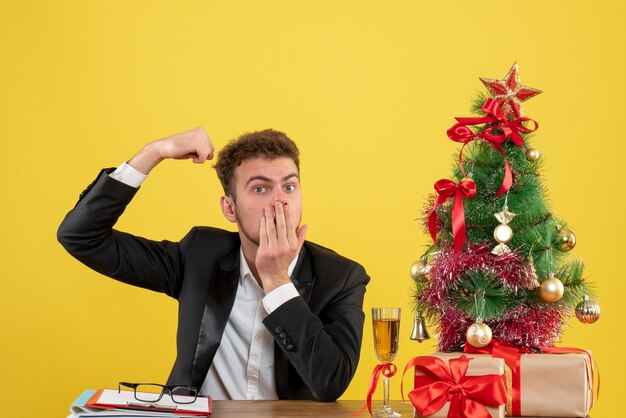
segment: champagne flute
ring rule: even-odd
[[[401,308],[372,308],[372,316],[374,344],[376,355],[379,361],[384,364],[390,363],[396,358],[398,350],[399,342],[400,314]],[[400,417],[400,414],[392,410],[389,404],[389,378],[383,375],[384,397],[384,403],[382,409],[373,415],[375,417]]]

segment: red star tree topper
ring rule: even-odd
[[[517,62],[515,62],[503,80],[490,79],[481,77],[480,79],[492,95],[497,100],[501,100],[503,104],[503,110],[513,114],[514,118],[518,118],[522,116],[522,102],[523,102],[541,93],[543,91],[522,85],[521,85],[519,77]]]

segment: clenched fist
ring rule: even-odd
[[[132,158],[128,162],[129,165],[142,173],[147,174],[158,164],[165,159],[192,159],[193,162],[200,164],[213,158],[214,147],[210,139],[203,128],[198,127],[187,131],[175,134],[148,144]]]

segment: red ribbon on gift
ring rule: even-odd
[[[521,416],[521,374],[520,363],[521,355],[530,351],[523,350],[508,343],[500,342],[496,340],[492,340],[490,344],[481,348],[476,348],[466,343],[463,352],[477,354],[490,354],[495,358],[502,358],[512,371],[512,385],[511,389],[512,407],[511,416]]]
[[[506,387],[501,375],[494,374],[477,376],[465,376],[471,359],[463,355],[459,358],[449,360],[449,366],[442,360],[436,357],[428,356],[416,357],[409,361],[405,367],[403,375],[412,367],[422,371],[425,375],[416,375],[414,388],[408,396],[416,410],[423,415],[431,415],[440,410],[446,403],[450,402],[447,418],[461,418],[465,417],[480,418],[488,418],[492,417],[485,405],[496,407],[507,403]],[[404,401],[403,387],[401,387],[402,397]]]
[[[496,196],[500,196],[512,187],[512,173],[510,165],[501,145],[509,138],[517,145],[521,148],[523,147],[523,139],[520,133],[531,133],[538,129],[538,123],[530,118],[520,117],[509,121],[508,112],[502,109],[502,100],[496,100],[488,97],[485,101],[481,109],[486,113],[486,116],[469,118],[455,118],[458,123],[451,127],[447,132],[449,138],[456,142],[463,143],[459,156],[459,164],[462,171],[465,175],[462,159],[463,148],[470,142],[475,139],[483,139],[504,157],[505,163],[505,173],[502,184]],[[475,133],[467,126],[473,126],[480,124],[493,124],[479,133]],[[522,124],[529,121],[534,124],[534,128],[528,128]],[[495,133],[498,129],[503,133]]]
[[[384,377],[389,378],[395,375],[397,370],[396,366],[392,363],[385,363],[376,365],[372,373],[369,384],[367,393],[366,402],[364,406],[358,411],[352,414],[352,416],[358,415],[368,409],[372,416],[372,412],[371,403],[372,397],[376,389],[380,375],[382,374]]]
[[[454,201],[452,209],[452,227],[454,242],[454,252],[457,253],[466,241],[466,234],[463,198],[473,198],[476,194],[476,186],[473,181],[463,180],[457,184],[454,181],[446,179],[441,179],[435,183],[434,187],[438,195],[433,208],[429,216],[429,228],[432,238],[436,243],[437,221],[436,207],[454,197]]]

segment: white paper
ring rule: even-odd
[[[135,397],[133,391],[119,391],[111,389],[105,389],[95,403],[102,404],[111,405],[124,408],[129,406],[128,404],[135,404],[134,406],[152,405],[156,408],[166,408],[177,407],[171,409],[171,413],[176,413],[195,412],[209,414],[209,398],[205,397],[197,397],[194,403],[184,404],[178,404],[172,401],[170,395],[164,394],[160,401],[151,403],[138,401]],[[181,398],[193,399],[193,397],[181,396]],[[172,415],[169,412],[165,414]]]

